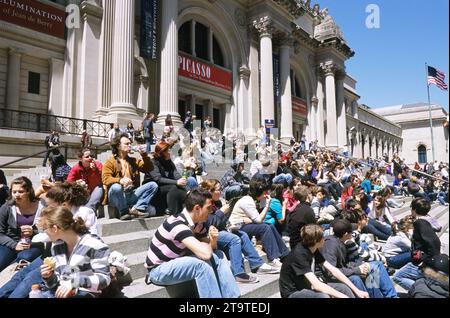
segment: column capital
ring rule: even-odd
[[[253,21],[253,26],[259,33],[260,38],[265,37],[270,37],[271,39],[274,30],[273,23],[271,18],[267,16],[266,16],[264,17],[263,17]]]
[[[336,70],[337,72],[337,67],[335,63],[331,62],[327,62],[323,63],[320,63],[318,66],[319,71],[323,73],[326,76],[335,76]]]

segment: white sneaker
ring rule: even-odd
[[[276,274],[280,273],[280,268],[268,265],[269,264],[264,263],[258,268],[257,273],[258,274]]]
[[[274,261],[268,262],[268,266],[269,265],[273,267],[281,268],[282,266],[282,264],[278,258],[277,258],[273,260]]]

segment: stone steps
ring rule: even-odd
[[[150,240],[158,226],[164,221],[165,216],[146,219],[137,219],[129,221],[122,221],[115,219],[100,219],[99,224],[101,228],[100,232],[105,241],[111,248],[111,250],[117,250],[127,256],[130,269],[130,274],[133,281],[129,286],[124,287],[123,292],[124,296],[130,298],[164,298],[169,297],[164,287],[152,285],[146,285],[144,281],[147,270],[143,265]],[[239,284],[241,291],[242,297],[276,298],[280,298],[278,283],[279,274],[272,275],[259,275],[260,282],[253,284]],[[435,203],[432,207],[430,215],[437,218],[443,227],[440,236],[443,246],[443,252],[448,251],[448,208]],[[410,213],[409,203],[413,200],[407,196],[405,205],[401,208],[391,210],[393,215],[398,219]],[[263,259],[267,262],[267,258],[264,252],[260,252]],[[250,271],[247,260],[245,262],[246,271]],[[398,287],[399,293],[405,293],[405,291]]]
[[[278,281],[279,275],[264,274],[259,276],[260,281],[257,283],[249,284],[241,283],[237,283],[240,289],[242,298],[269,298],[270,296],[279,294],[279,290]],[[126,298],[169,298],[166,289],[164,287],[158,286],[152,284],[148,285],[144,282],[145,278],[140,278],[133,281],[130,285],[123,288],[122,292]]]

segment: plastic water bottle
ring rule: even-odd
[[[33,286],[32,284],[31,290],[29,294],[29,298],[43,298],[42,292],[41,292],[39,284],[34,284]]]
[[[252,243],[254,247],[256,247],[257,241],[256,237],[254,235],[251,240]]]

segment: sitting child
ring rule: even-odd
[[[401,219],[398,223],[393,225],[393,234],[388,239],[382,250],[385,257],[389,266],[398,269],[402,267],[408,263],[412,261],[411,256],[411,240],[413,229],[413,225],[414,219],[410,214]]]
[[[368,218],[366,214],[361,210],[347,211],[342,214],[343,218],[347,220],[354,225],[354,229],[352,233],[352,238],[345,242],[345,246],[347,250],[347,256],[349,261],[353,261],[360,258],[367,262],[376,261],[380,261],[386,264],[386,259],[380,252],[379,248],[373,241],[370,235],[366,234],[362,234],[362,230],[366,227],[368,222]]]

